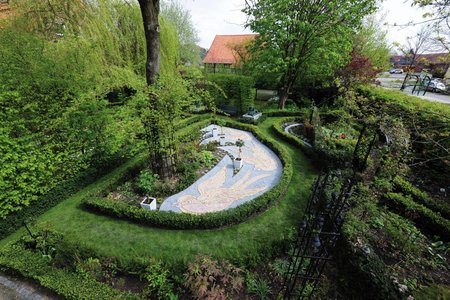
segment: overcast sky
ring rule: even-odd
[[[244,6],[245,0],[178,0],[190,11],[194,25],[198,31],[200,39],[200,46],[208,49],[210,46],[216,34],[233,34],[252,33],[243,27],[247,16],[240,11]],[[382,4],[381,12],[386,14],[385,22],[391,25],[385,27],[388,32],[388,38],[390,42],[395,42],[404,43],[407,36],[414,35],[417,29],[416,27],[411,27],[403,28],[396,26],[391,26],[394,24],[405,24],[411,21],[418,20],[422,20],[423,10],[411,6],[411,0],[385,0]]]

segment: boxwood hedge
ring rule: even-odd
[[[448,242],[450,239],[450,221],[442,217],[440,214],[433,211],[423,205],[417,203],[412,200],[411,196],[406,196],[400,193],[387,193],[384,197],[385,204],[393,210],[416,223],[419,227],[439,236]]]
[[[48,259],[41,254],[27,249],[20,243],[10,243],[0,251],[0,269],[1,271],[21,276],[35,280],[42,286],[51,290],[65,299],[71,299],[75,300],[82,299],[141,299],[139,295],[128,292],[117,290],[106,284],[99,282],[92,278],[73,272],[67,270],[54,267],[48,263]]]
[[[262,212],[275,202],[281,199],[284,195],[292,178],[293,170],[290,158],[283,148],[280,147],[271,140],[266,139],[262,133],[254,126],[227,120],[226,126],[232,127],[252,132],[258,139],[274,151],[280,158],[284,167],[282,175],[279,184],[266,193],[256,198],[237,207],[222,211],[196,215],[185,213],[179,213],[160,211],[149,211],[120,202],[114,202],[99,198],[93,195],[84,199],[82,202],[83,207],[89,211],[127,220],[144,225],[151,226],[178,229],[209,229],[222,227],[237,224],[242,222],[254,215]]]
[[[438,202],[434,200],[425,192],[419,189],[401,177],[397,176],[394,180],[394,186],[396,190],[406,195],[410,195],[413,199],[415,201],[423,205],[432,210],[441,214],[446,219],[450,220],[450,207],[447,203],[442,201]]]
[[[333,169],[348,168],[352,161],[353,150],[357,141],[348,139],[344,140],[330,140],[326,143],[322,143],[318,142],[319,147],[316,145],[312,148],[308,146],[299,138],[291,134],[285,132],[283,128],[284,123],[292,122],[295,118],[286,118],[278,121],[273,124],[273,129],[278,136],[285,141],[294,146],[301,149],[305,154],[312,159],[316,168],[324,170]]]

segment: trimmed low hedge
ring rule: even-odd
[[[242,124],[232,121],[227,121],[226,126],[232,127],[252,132],[258,139],[272,149],[280,158],[284,167],[280,182],[276,186],[266,193],[256,198],[237,207],[222,211],[196,215],[185,213],[181,213],[158,211],[150,211],[121,202],[114,202],[94,197],[87,198],[82,201],[83,207],[89,211],[123,219],[148,226],[160,227],[178,229],[210,229],[233,225],[243,222],[253,215],[263,212],[272,204],[283,197],[291,180],[293,172],[293,168],[290,159],[285,150],[263,136],[255,126]]]
[[[272,111],[264,112],[265,115],[269,117],[305,117],[305,113],[302,111],[292,111],[280,110],[278,111]]]
[[[22,244],[17,243],[15,244],[8,244],[0,253],[0,270],[11,274],[18,275],[35,280],[42,286],[51,290],[66,299],[71,299],[75,300],[82,299],[142,299],[139,295],[114,289],[108,285],[97,281],[93,278],[85,277],[77,273],[72,272],[49,265],[47,258],[40,254],[24,248]]]
[[[439,214],[422,205],[417,203],[412,200],[411,196],[406,196],[399,193],[388,193],[384,196],[385,204],[398,213],[411,220],[417,224],[418,226],[431,232],[439,236],[446,241],[450,240],[450,221],[444,218]]]
[[[434,200],[425,192],[419,189],[401,177],[397,176],[394,180],[394,185],[396,190],[406,195],[410,195],[413,199],[413,200],[442,215],[446,219],[450,220],[450,207],[447,203],[443,202],[438,202]]]
[[[351,140],[336,140],[336,142],[329,141],[328,143],[322,143],[318,142],[313,148],[308,147],[301,139],[291,134],[285,132],[282,125],[285,123],[293,121],[293,118],[285,118],[287,119],[282,119],[273,124],[273,129],[278,136],[282,139],[295,147],[300,148],[306,155],[312,159],[316,168],[324,170],[333,169],[339,169],[346,168],[352,162],[353,152],[356,143]],[[335,147],[331,149],[330,145]],[[322,146],[324,147],[317,147],[317,145]]]
[[[211,118],[211,115],[207,114],[201,114],[203,115],[198,115],[190,116],[184,119],[183,119],[176,123],[175,128],[177,130],[179,130],[195,123],[197,123]]]
[[[281,126],[285,123],[292,122],[296,119],[292,118],[285,118],[287,119],[282,119],[276,122],[272,125],[272,127],[277,136],[288,143],[293,146],[301,149],[306,155],[311,156],[313,153],[313,149],[309,147],[299,138],[295,136],[284,131],[283,126]]]
[[[36,201],[19,211],[9,214],[6,218],[2,219],[0,217],[0,240],[6,237],[19,229],[28,220],[36,218],[61,202],[67,198],[107,173],[122,163],[123,163],[123,159],[118,159],[106,166],[96,167],[98,168],[93,167],[79,174],[73,178],[68,180],[56,187]]]

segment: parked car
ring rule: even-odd
[[[399,68],[392,68],[394,69],[390,69],[389,73],[392,74],[403,74],[403,69]]]
[[[428,90],[432,91],[433,92],[444,92],[446,91],[446,87],[444,83],[441,79],[435,78],[434,80],[433,78],[428,86]]]

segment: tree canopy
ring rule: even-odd
[[[372,0],[357,1],[355,0],[337,1],[279,0],[247,0],[244,11],[248,16],[247,27],[260,34],[255,43],[255,57],[260,63],[260,68],[280,73],[280,98],[279,107],[284,108],[286,100],[293,85],[300,76],[327,73],[331,74],[339,67],[345,64],[352,47],[351,36],[355,29],[361,25],[362,18],[374,10],[376,1]]]

